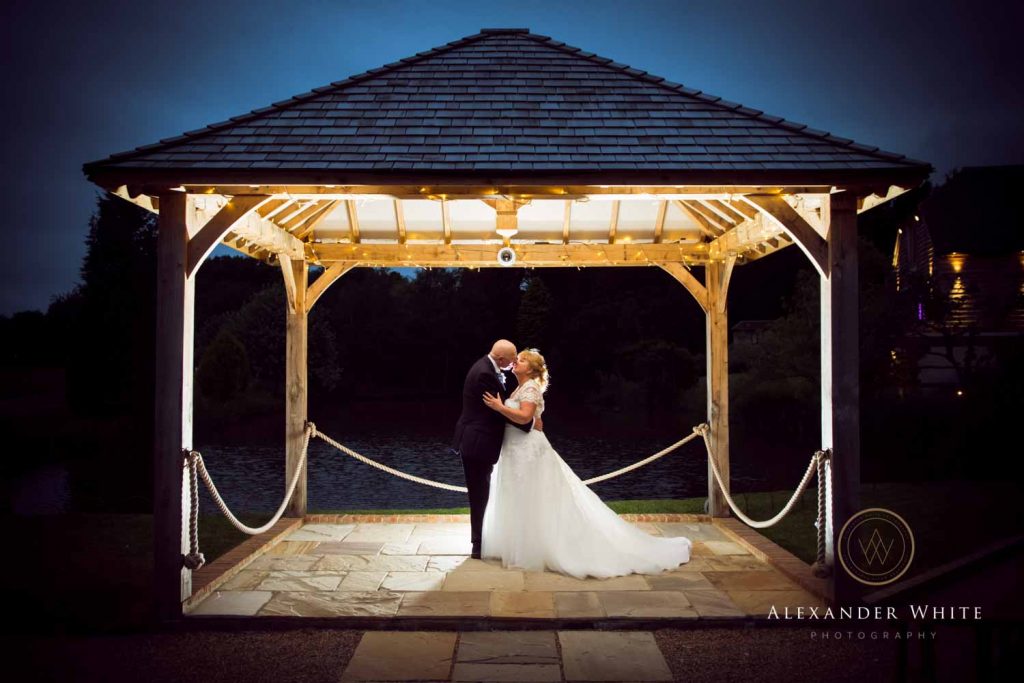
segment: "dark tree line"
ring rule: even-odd
[[[549,411],[565,430],[622,424],[675,433],[704,418],[705,328],[703,313],[681,286],[657,268],[489,269],[473,270],[426,269],[413,275],[380,269],[355,269],[336,282],[312,311],[309,328],[310,410],[344,410],[357,404],[376,405],[386,419],[393,404],[440,406],[437,434],[449,429],[447,413],[457,405],[465,369],[499,337],[509,337],[521,347],[538,347],[547,357],[553,380]],[[101,196],[89,227],[79,286],[54,300],[46,313],[27,312],[0,319],[2,362],[8,368],[62,368],[69,416],[47,436],[51,457],[78,459],[96,490],[93,505],[142,509],[148,497],[153,405],[155,292],[155,222],[152,216],[119,199]],[[730,362],[733,452],[769,452],[765,467],[805,455],[819,440],[818,278],[797,249],[790,249],[737,269],[730,291],[730,321],[768,320],[757,348],[734,346]],[[196,420],[201,439],[214,440],[231,425],[273,424],[266,437],[276,439],[282,426],[285,301],[279,268],[244,258],[218,257],[204,263],[196,278]],[[872,449],[923,453],[922,442],[937,450],[951,426],[935,423],[961,410],[975,426],[988,423],[984,403],[934,404],[907,398],[915,372],[892,360],[894,350],[908,343],[907,300],[893,294],[885,234],[914,204],[879,209],[873,224],[861,225],[861,338],[862,406],[867,462]],[[1019,385],[997,376],[974,392],[994,405],[1019,404]],[[131,500],[116,503],[100,480],[122,469],[133,482]],[[7,429],[27,445],[38,426],[5,420]],[[1020,358],[1011,355],[1000,367],[1021,377]],[[957,427],[957,439],[966,440],[968,427]],[[774,447],[794,456],[774,458]]]

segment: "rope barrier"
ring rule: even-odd
[[[366,464],[397,477],[421,484],[441,489],[459,492],[467,492],[467,488],[423,478],[400,471],[373,460],[347,447],[317,430],[313,423],[309,423],[312,427],[312,435],[322,440],[342,452]],[[695,426],[694,433],[680,440],[659,452],[627,467],[583,481],[587,485],[602,482],[632,471],[661,458],[697,437],[697,430]]]
[[[412,482],[455,492],[467,492],[466,487],[443,483],[405,473],[373,460],[347,447],[317,430],[315,423],[307,422],[299,462],[280,507],[266,524],[255,528],[246,526],[233,515],[217,490],[199,452],[192,450],[186,452],[186,466],[189,473],[191,498],[189,526],[190,552],[182,556],[184,566],[190,569],[197,569],[205,564],[205,558],[198,548],[198,474],[203,480],[220,510],[238,530],[250,535],[257,535],[270,529],[281,517],[293,495],[306,460],[310,441],[315,436],[341,452],[377,469]],[[703,437],[711,471],[729,507],[738,518],[752,528],[763,529],[775,525],[787,515],[805,491],[813,474],[817,474],[818,491],[817,528],[817,556],[813,566],[815,575],[827,576],[830,570],[825,561],[826,484],[828,451],[820,450],[815,452],[795,491],[784,507],[772,518],[761,521],[753,520],[737,507],[723,481],[711,449],[709,424],[703,423],[693,428],[693,433],[651,456],[615,471],[586,480],[582,483],[589,485],[609,480],[635,470],[667,455],[699,436]]]

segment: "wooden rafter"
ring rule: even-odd
[[[707,200],[706,204],[713,208],[717,209],[718,211],[736,224],[740,224],[749,218],[735,209],[729,203],[719,200]]]
[[[355,201],[351,200],[345,200],[345,203],[349,227],[349,233],[350,241],[354,243],[359,243],[361,239],[360,236],[360,232],[359,223]]]
[[[658,212],[656,217],[653,242],[657,244],[662,242],[665,221],[667,215],[668,201],[664,200],[659,203]]]
[[[256,209],[271,199],[265,196],[251,195],[240,195],[233,198],[204,222],[198,230],[189,240],[187,251],[188,260],[187,271],[189,276],[193,275],[201,264],[214,248],[229,231],[270,251],[294,254],[301,258],[303,254],[301,243],[258,215]]]
[[[699,213],[682,200],[674,199],[673,203],[696,223],[701,231],[706,235],[713,238],[723,233],[725,231],[717,225],[712,223],[705,218],[703,214]]]
[[[611,244],[615,243],[617,233],[620,209],[621,209],[621,200],[616,200],[612,202],[611,213],[609,228],[609,234],[608,243]]]
[[[719,210],[713,208],[704,200],[697,199],[685,201],[695,210],[700,213],[710,222],[722,230],[727,230],[734,226],[735,222],[726,216]]]
[[[452,225],[450,207],[446,199],[442,198],[441,203],[442,221],[444,240],[444,244],[450,244],[452,239]]]
[[[405,218],[404,215],[404,210],[400,199],[393,200],[396,226],[399,244],[404,244],[407,238]]]
[[[286,220],[275,221],[279,226],[288,231],[291,232],[300,227],[303,223],[316,214],[323,208],[324,204],[329,202],[316,202],[311,202],[311,203],[297,213],[291,216]]]
[[[572,201],[567,199],[564,203],[564,212],[562,234],[562,244],[569,244],[570,229],[571,223]]]
[[[305,220],[294,233],[301,240],[306,239],[316,228],[316,227],[332,213],[338,204],[338,200],[332,200],[324,203],[318,210],[318,211]]]

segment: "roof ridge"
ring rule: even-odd
[[[705,102],[753,119],[767,122],[815,139],[823,140],[835,145],[848,148],[864,154],[871,155],[890,161],[898,161],[913,165],[919,165],[928,163],[897,154],[885,151],[876,146],[865,145],[857,143],[851,139],[833,135],[827,131],[823,131],[811,128],[806,124],[790,121],[780,117],[766,114],[762,111],[712,95],[703,92],[612,60],[543,35],[531,33],[527,30],[524,35],[535,41],[638,79]]]

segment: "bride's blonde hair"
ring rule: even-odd
[[[534,348],[529,348],[520,352],[520,357],[525,360],[532,373],[535,375],[541,385],[542,391],[546,391],[550,382],[550,377],[544,357]]]

